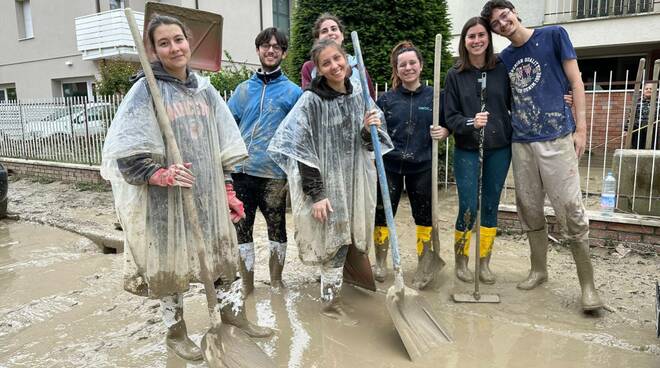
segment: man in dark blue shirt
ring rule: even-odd
[[[530,29],[523,26],[512,3],[505,0],[492,0],[484,5],[481,15],[488,23],[494,32],[510,40],[511,44],[499,55],[508,70],[512,91],[512,124],[513,128],[512,145],[512,159],[516,190],[517,211],[524,231],[528,234],[531,253],[531,268],[528,278],[517,285],[520,289],[529,290],[547,281],[547,259],[548,237],[544,211],[544,199],[548,196],[569,243],[576,265],[582,292],[581,303],[584,311],[600,309],[603,305],[594,286],[592,265],[589,256],[589,225],[581,195],[578,162],[585,149],[586,139],[585,95],[574,49],[565,30],[557,26],[553,26]],[[562,96],[571,90],[576,113],[575,117]]]

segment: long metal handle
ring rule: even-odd
[[[476,228],[475,251],[475,284],[474,299],[480,300],[479,285],[480,261],[480,247],[481,210],[482,183],[483,175],[484,127],[479,129],[479,160],[477,186],[477,209],[476,220],[474,224]],[[486,98],[487,74],[483,71],[479,80],[480,84],[480,111],[482,112],[486,111]]]
[[[147,56],[138,26],[132,11],[130,8],[126,8],[125,13],[131,32],[148,85],[156,110],[156,116],[162,133],[165,137],[165,141],[169,158],[175,163],[182,164],[183,160],[174,135],[163,101]],[[193,188],[189,189],[181,189],[184,207],[193,235],[193,240],[196,246],[197,253],[200,264],[200,274],[205,288],[209,313],[213,317],[214,311],[217,301],[215,294],[215,288],[208,269],[203,246],[203,237],[195,204],[193,194]],[[217,322],[215,318],[211,318],[211,322]]]
[[[401,263],[398,245],[398,238],[396,232],[387,179],[385,172],[381,147],[378,134],[376,127],[372,125],[370,131],[375,157],[378,176],[383,204],[390,237],[390,244],[394,271],[399,273]],[[358,68],[362,90],[363,98],[365,102],[365,110],[368,111],[371,107],[367,79],[358,36],[357,31],[352,31],[351,36],[355,54],[358,60]]]
[[[439,203],[438,184],[438,150],[439,142],[432,138],[432,230],[433,234],[432,239],[433,250],[438,256],[440,247],[439,234],[440,223],[438,204]],[[437,34],[435,39],[434,60],[434,73],[433,88],[434,92],[433,99],[433,103],[432,124],[434,128],[439,127],[440,101],[441,90],[440,85],[441,62],[442,40],[442,34]]]

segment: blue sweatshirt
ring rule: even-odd
[[[240,131],[248,151],[249,158],[236,167],[236,172],[264,178],[283,179],[287,176],[281,169],[270,157],[266,151],[272,137],[282,121],[293,107],[302,93],[300,87],[293,83],[282,73],[276,78],[271,80],[261,77],[256,72],[251,78],[239,84],[229,100],[228,105],[239,126]]]

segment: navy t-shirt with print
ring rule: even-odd
[[[511,83],[513,104],[512,109],[513,142],[531,142],[552,140],[566,135],[575,131],[575,123],[571,109],[565,102],[563,97],[570,89],[570,84],[562,68],[562,61],[576,59],[575,51],[567,33],[561,26],[550,26],[535,29],[530,39],[520,47],[510,45],[501,52],[500,57],[506,66]]]

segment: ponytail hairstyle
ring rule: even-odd
[[[398,57],[403,53],[411,51],[415,53],[419,61],[420,65],[424,66],[423,65],[423,58],[421,53],[414,45],[411,41],[406,40],[398,43],[392,50],[391,54],[390,59],[392,70],[391,80],[392,90],[397,88],[403,83],[398,76],[397,69],[398,71]]]
[[[347,55],[343,47],[333,40],[331,39],[323,39],[317,41],[313,46],[310,52],[311,58],[318,71],[319,69],[319,59],[320,53],[324,50],[329,47],[335,47],[346,59]]]
[[[156,28],[162,25],[176,25],[180,27],[185,38],[189,39],[190,32],[183,22],[176,18],[170,16],[157,14],[155,13],[151,17],[147,27],[148,42],[152,49],[152,52],[156,52],[155,40],[153,38]]]

